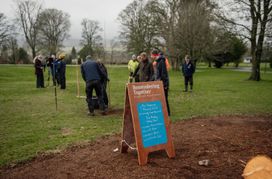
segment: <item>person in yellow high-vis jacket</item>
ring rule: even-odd
[[[139,80],[137,77],[136,73],[135,75],[136,69],[137,69],[139,65],[139,61],[137,59],[136,55],[132,55],[132,59],[130,60],[129,60],[128,64],[129,76],[129,81],[130,83],[134,81],[134,82],[138,82]]]

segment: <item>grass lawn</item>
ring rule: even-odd
[[[58,111],[55,110],[54,89],[51,84],[48,88],[42,89],[35,89],[35,80],[34,69],[32,65],[28,66],[2,65],[0,67],[0,166],[29,159],[41,152],[56,150],[60,150],[71,144],[79,143],[93,140],[100,136],[116,133],[120,133],[122,125],[122,114],[103,116],[88,117],[85,99],[76,98],[76,66],[67,66],[67,88],[64,92],[58,89]],[[194,78],[194,93],[182,93],[184,87],[183,82],[180,72],[174,71],[170,71],[170,86],[169,99],[171,110],[171,120],[175,121],[198,116],[208,116],[238,114],[244,114],[248,115],[259,114],[272,114],[272,73],[262,73],[262,81],[258,82],[248,81],[249,73],[243,72],[233,71],[229,69],[218,69],[202,67],[196,71]],[[125,66],[110,66],[108,69],[110,76],[110,89],[111,103],[112,107],[122,109],[124,101],[124,94],[125,84],[128,78],[127,74],[127,70]],[[84,95],[84,84],[81,79],[81,95]]]

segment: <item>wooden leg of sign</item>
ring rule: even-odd
[[[138,159],[139,165],[146,165],[148,160],[148,153],[143,152],[139,152],[139,149],[138,152]]]
[[[173,143],[169,144],[170,146],[167,147],[166,152],[169,158],[174,158],[175,156],[175,152],[174,148]]]
[[[127,90],[126,88],[125,104],[124,108],[123,123],[122,141],[121,142],[121,153],[127,153],[129,147],[128,145],[135,143],[134,131],[133,127],[132,116],[129,102]]]
[[[165,149],[167,154],[169,158],[174,158],[175,156],[175,152],[172,138],[171,133],[171,125],[170,127],[171,122],[172,121],[168,120],[167,127],[169,133],[168,138],[169,139],[167,145],[166,149]]]

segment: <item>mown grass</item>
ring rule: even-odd
[[[120,133],[122,125],[122,114],[103,116],[98,115],[94,117],[87,116],[87,109],[85,100],[80,98],[76,98],[76,66],[67,66],[67,88],[64,92],[58,89],[58,112],[55,108],[54,93],[54,87],[50,86],[44,89],[35,89],[35,79],[33,66],[2,65],[0,68],[0,166],[29,159],[41,152],[62,149],[72,144],[93,140],[100,136],[116,133]],[[243,115],[264,114],[271,114],[272,110],[272,73],[262,73],[262,81],[258,82],[248,81],[249,73],[233,71],[230,69],[219,69],[207,68],[203,66],[198,68],[194,77],[194,93],[183,93],[183,79],[179,71],[170,71],[170,92],[169,100],[171,108],[171,120],[175,121],[198,116],[209,116],[239,114]],[[124,95],[125,84],[128,78],[127,74],[127,70],[125,66],[110,66],[108,69],[111,81],[110,86],[111,106],[116,109],[123,109]],[[81,95],[84,95],[84,84],[81,79]]]

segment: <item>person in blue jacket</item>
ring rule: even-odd
[[[188,90],[188,83],[190,83],[190,92],[192,92],[193,88],[193,75],[195,71],[195,67],[190,58],[189,55],[186,55],[184,61],[185,62],[181,65],[181,69],[184,77],[185,85],[184,93],[185,92],[189,91]]]
[[[100,110],[102,110],[102,114],[105,115],[106,113],[106,107],[103,98],[103,91],[101,83],[101,79],[107,79],[107,75],[103,72],[96,61],[92,59],[90,55],[89,54],[86,58],[86,60],[81,66],[81,72],[83,80],[86,82],[86,97],[87,95],[86,101],[88,105],[89,113],[89,115],[94,116],[94,108],[95,106],[92,93],[94,89],[96,93],[97,98],[98,96],[98,101]]]
[[[57,84],[60,85],[60,89],[66,89],[66,75],[65,77],[66,69],[66,63],[64,61],[65,55],[63,54],[61,54],[57,60],[57,61],[54,62],[55,72],[55,77],[57,81]]]

